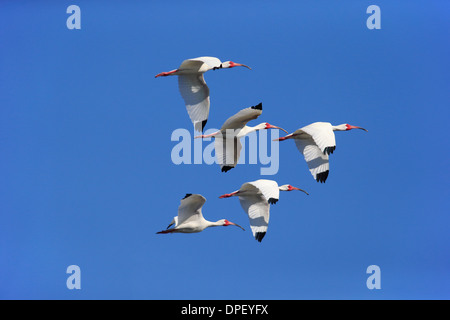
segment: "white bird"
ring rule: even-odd
[[[178,210],[178,216],[175,216],[166,230],[157,232],[157,234],[176,233],[195,233],[203,231],[205,228],[219,226],[226,226],[233,225],[238,227],[245,231],[242,227],[225,219],[222,219],[215,222],[212,222],[205,219],[202,214],[201,209],[206,200],[201,194],[187,194],[181,201]],[[169,229],[173,224],[173,228]]]
[[[168,76],[177,75],[179,90],[184,101],[190,118],[194,125],[195,131],[203,132],[203,129],[208,119],[210,104],[209,89],[205,82],[203,74],[209,70],[213,70],[229,68],[240,66],[252,69],[244,64],[236,63],[231,61],[221,62],[218,58],[212,57],[199,57],[196,58],[184,60],[179,67],[180,68],[167,72],[163,72],[156,75],[155,78],[162,76]]]
[[[277,126],[264,122],[256,126],[252,127],[246,125],[249,121],[258,118],[262,113],[262,103],[259,103],[258,105],[246,108],[240,111],[225,121],[220,130],[208,135],[200,135],[193,138],[202,138],[215,137],[215,151],[218,162],[221,166],[221,171],[226,172],[235,167],[239,159],[242,146],[240,142],[240,138],[252,132],[265,129],[278,129],[288,133],[287,131]]]
[[[252,182],[248,182],[243,184],[240,189],[231,193],[222,195],[218,198],[226,198],[234,196],[238,196],[242,207],[249,216],[250,224],[253,235],[257,241],[261,242],[267,232],[270,214],[270,204],[275,204],[279,198],[279,191],[289,191],[298,190],[307,193],[306,191],[292,186],[288,184],[280,186],[278,186],[277,181],[261,179]]]
[[[347,131],[353,129],[360,129],[367,132],[367,130],[363,128],[346,124],[335,126],[327,122],[316,122],[297,130],[289,135],[273,140],[276,141],[282,141],[288,139],[294,139],[297,147],[304,156],[310,171],[315,180],[318,182],[324,183],[328,177],[329,171],[329,156],[336,148],[335,136],[334,131]]]

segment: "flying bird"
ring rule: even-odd
[[[246,125],[248,122],[257,118],[262,114],[262,102],[257,105],[243,109],[225,121],[220,130],[208,135],[200,135],[193,138],[202,138],[215,137],[215,151],[218,162],[221,166],[221,171],[226,172],[235,167],[239,159],[242,146],[240,142],[240,138],[252,132],[265,129],[278,129],[288,133],[286,130],[268,123],[264,122],[256,126],[252,127]]]
[[[303,155],[306,161],[312,175],[317,182],[325,183],[329,174],[329,155],[333,153],[336,148],[335,136],[334,131],[348,131],[352,129],[360,129],[367,132],[367,130],[361,127],[344,124],[334,126],[330,123],[326,122],[316,122],[297,130],[289,135],[273,140],[276,141],[283,141],[287,139],[294,139],[296,146]]]
[[[208,119],[210,104],[209,89],[205,82],[203,74],[210,70],[224,69],[239,66],[245,67],[251,70],[251,68],[243,64],[237,63],[230,61],[221,62],[218,58],[212,57],[199,57],[196,58],[184,60],[179,67],[180,68],[167,72],[163,72],[156,75],[155,78],[163,76],[170,76],[177,75],[179,90],[187,108],[187,111],[196,131],[202,132]]]
[[[270,214],[270,204],[276,204],[279,199],[279,191],[289,191],[298,190],[308,194],[305,190],[300,189],[287,184],[280,186],[279,187],[277,182],[272,180],[261,179],[252,182],[248,182],[243,184],[240,189],[231,193],[222,195],[218,198],[228,198],[234,196],[238,196],[242,207],[246,212],[248,214],[251,228],[253,235],[257,241],[261,242],[267,232]]]
[[[227,226],[231,225],[236,226],[244,230],[241,226],[225,219],[223,219],[213,222],[204,219],[201,209],[206,201],[206,200],[201,194],[187,194],[181,201],[178,211],[178,215],[174,217],[172,221],[169,225],[166,230],[157,232],[157,234],[176,233],[195,233],[203,231],[205,228],[219,226]],[[170,228],[173,224],[174,228]]]

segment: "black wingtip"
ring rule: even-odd
[[[206,124],[208,119],[206,119],[204,120],[200,122],[201,121],[196,121],[194,125],[194,127],[195,131],[202,132],[204,131],[204,128]]]
[[[187,198],[193,194],[188,194],[190,193],[186,194],[184,198],[182,198],[182,200]]]
[[[326,171],[319,173],[316,175],[316,181],[318,182],[325,183],[326,180],[328,176],[329,172],[329,170],[326,170]]]
[[[336,148],[336,146],[332,146],[330,147],[326,147],[324,150],[324,154],[328,154],[329,155],[333,153]]]
[[[223,172],[227,172],[233,168],[232,166],[223,166],[221,170]]]
[[[272,204],[276,204],[278,201],[278,199],[273,198],[269,198],[268,201],[268,203]]]
[[[266,233],[267,232],[256,232],[255,235],[255,239],[259,242],[261,242],[264,237]]]
[[[262,110],[262,103],[257,104],[259,105],[254,106],[250,107],[253,109]]]
[[[207,122],[207,118],[206,120],[203,120],[201,125],[202,127],[202,133]]]

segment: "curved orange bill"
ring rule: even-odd
[[[349,125],[349,128],[352,129],[360,129],[365,131],[368,132],[368,130],[364,128],[356,126]]]
[[[284,131],[286,133],[288,133],[286,130],[280,127],[272,125],[268,125],[267,128],[268,129],[278,129]]]
[[[231,222],[229,222],[229,225],[233,225],[238,227],[242,229],[244,232],[245,230],[245,229],[239,225],[235,223]]]
[[[292,187],[292,190],[296,190],[301,191],[307,194],[308,196],[309,194],[309,193],[302,189],[296,187]]]
[[[234,66],[240,66],[248,68],[248,69],[252,70],[249,66],[242,64],[238,63],[234,63]]]

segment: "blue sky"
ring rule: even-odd
[[[450,82],[449,5],[447,1],[246,1],[209,2],[191,1],[4,1],[0,2],[0,177],[0,299],[450,299],[449,200],[449,152],[446,146],[449,114]],[[206,73],[205,77],[211,91],[211,110],[207,128],[217,128],[234,112],[262,101],[264,108],[260,123],[266,121],[292,131],[313,122],[349,123],[367,128],[369,133],[357,130],[336,133],[337,148],[330,160],[331,171],[326,184],[315,183],[293,142],[280,143],[280,169],[275,176],[260,176],[260,164],[240,166],[224,174],[217,165],[174,165],[170,159],[173,129],[192,128],[174,77],[154,79],[155,74],[176,68],[184,59],[207,55],[246,64],[254,70],[239,68]],[[272,208],[268,233],[260,244],[252,238],[247,218],[236,199],[218,199],[219,195],[238,189],[243,182],[266,178],[305,189],[311,194],[283,192],[277,205]],[[210,228],[198,234],[156,235],[176,214],[179,201],[187,192],[205,195],[204,217],[213,221],[225,218],[246,227],[246,233],[237,228]],[[66,267],[74,264],[81,267],[81,290],[66,289]],[[66,29],[67,7],[73,3],[81,7],[81,30]],[[381,8],[381,30],[368,30],[366,8],[373,3]],[[381,290],[368,290],[366,268],[375,264],[381,268]]]

